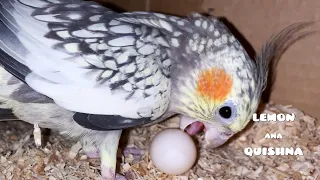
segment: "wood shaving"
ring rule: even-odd
[[[204,135],[199,135],[194,138],[198,146],[199,158],[195,166],[185,174],[177,176],[168,175],[155,168],[150,157],[149,150],[152,139],[157,133],[166,128],[179,128],[179,118],[172,118],[162,123],[147,127],[137,128],[129,131],[124,131],[123,136],[120,142],[118,163],[119,167],[118,172],[125,175],[127,179],[156,180],[209,180],[232,179],[236,180],[245,179],[253,179],[272,180],[276,179],[287,180],[320,180],[320,123],[315,119],[305,114],[300,110],[290,106],[276,105],[272,103],[266,105],[263,113],[294,113],[296,116],[296,120],[292,122],[251,122],[246,129],[234,137],[226,144],[214,150],[203,148],[204,139]],[[22,179],[57,180],[63,179],[74,180],[82,179],[87,180],[100,178],[100,159],[90,159],[81,152],[81,144],[67,139],[53,132],[52,134],[42,134],[42,139],[47,139],[41,147],[37,148],[34,142],[33,131],[33,126],[20,121],[13,121],[9,122],[0,122],[0,170],[0,180],[18,180]],[[262,147],[300,147],[305,155],[301,156],[248,156],[244,154],[244,148],[249,147]],[[282,133],[283,139],[264,139],[265,133]],[[125,149],[125,147],[136,149],[140,149],[142,153],[136,150],[134,154],[122,153],[121,149]]]

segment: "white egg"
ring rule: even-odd
[[[156,168],[163,172],[167,174],[175,175],[179,175],[184,173],[191,169],[195,162],[197,157],[197,151],[196,146],[192,138],[188,134],[183,131],[179,129],[165,129],[156,135],[153,139],[151,144],[150,153],[152,161]]]

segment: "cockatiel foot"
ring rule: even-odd
[[[105,180],[127,180],[127,178],[124,178],[126,177],[118,173],[115,173],[114,169],[109,167],[110,168],[106,167],[102,167],[101,171],[102,179]]]
[[[126,157],[130,155],[130,154],[136,157],[138,156],[142,156],[144,153],[144,151],[139,148],[135,146],[131,147],[126,147],[123,152],[123,155]]]
[[[127,180],[127,178],[126,177],[122,175],[117,173],[116,176],[116,180]]]

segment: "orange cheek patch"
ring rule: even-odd
[[[200,73],[197,80],[197,87],[196,91],[206,98],[207,98],[212,101],[224,101],[227,96],[230,93],[232,85],[233,84],[231,76],[227,74],[224,70],[220,69],[213,68],[211,69],[205,70]]]

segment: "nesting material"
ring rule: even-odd
[[[242,132],[225,145],[214,150],[208,150],[200,148],[203,144],[203,135],[199,135],[194,139],[198,142],[199,154],[199,158],[197,163],[191,170],[184,174],[179,176],[170,176],[163,173],[155,168],[150,158],[149,151],[151,141],[155,134],[168,127],[178,127],[178,119],[174,118],[162,123],[148,127],[138,128],[125,133],[128,137],[122,139],[121,144],[127,144],[130,150],[123,153],[119,153],[119,171],[124,174],[129,179],[143,179],[148,180],[159,179],[188,180],[186,179],[199,180],[228,179],[257,179],[268,180],[278,179],[282,180],[289,179],[299,180],[301,179],[320,180],[320,123],[315,119],[305,114],[301,111],[293,107],[269,104],[264,108],[264,113],[293,113],[297,116],[295,121],[282,123],[276,122],[270,122],[266,123],[258,122],[253,122]],[[100,164],[99,159],[88,159],[81,151],[77,142],[69,140],[56,134],[51,134],[48,140],[43,148],[37,148],[34,143],[33,135],[33,126],[20,122],[0,122],[0,173],[0,180],[5,179],[11,180],[30,179],[47,179],[51,180],[60,179],[68,179],[72,180],[81,179],[99,179]],[[244,148],[249,147],[262,147],[300,147],[305,155],[301,156],[248,156],[244,154]],[[283,139],[264,139],[265,133],[277,133],[282,133]]]

